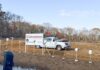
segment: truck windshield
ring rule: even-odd
[[[49,41],[53,40],[50,38],[45,38],[44,40]]]

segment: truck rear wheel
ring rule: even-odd
[[[61,50],[62,50],[61,46],[59,45],[57,45],[56,49],[60,51]]]

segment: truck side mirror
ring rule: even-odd
[[[55,41],[54,39],[53,42]]]

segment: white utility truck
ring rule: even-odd
[[[38,48],[43,48],[41,47],[49,48],[53,48],[59,50],[66,49],[70,49],[71,47],[70,42],[64,39],[59,39],[55,37],[45,37],[44,39],[43,34],[26,34],[26,45],[34,45]]]

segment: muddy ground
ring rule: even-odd
[[[100,61],[93,61],[93,63],[91,64],[89,64],[88,60],[80,60],[77,62],[74,61],[74,59],[70,59],[68,58],[62,59],[61,57],[57,56],[53,57],[49,55],[36,55],[32,54],[18,53],[14,53],[14,66],[20,66],[30,68],[36,68],[38,70],[100,70]],[[0,63],[3,64],[3,59],[4,59],[2,55],[0,55]]]

